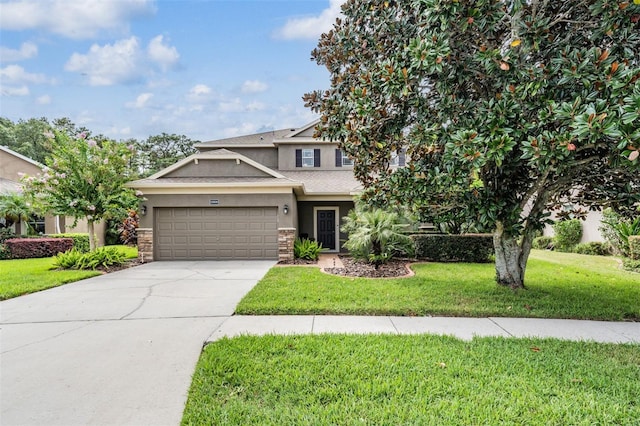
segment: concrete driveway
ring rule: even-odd
[[[17,298],[0,302],[0,424],[5,425],[88,425],[177,425],[180,421],[192,375],[204,341],[232,314],[237,303],[276,262],[266,261],[222,261],[218,262],[156,262]]]

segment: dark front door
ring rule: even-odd
[[[317,210],[317,241],[321,243],[324,249],[335,250],[336,248],[336,217],[335,210]]]

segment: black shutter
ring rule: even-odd
[[[302,150],[300,149],[296,149],[295,154],[295,163],[296,161],[295,167],[302,167]]]
[[[320,162],[320,149],[314,149],[314,167],[320,167],[321,163]]]
[[[398,166],[405,166],[406,162],[406,149],[401,149],[398,154]]]
[[[342,152],[340,149],[336,149],[335,152],[335,166],[338,167],[342,167]]]

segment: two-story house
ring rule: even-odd
[[[318,140],[313,137],[315,122],[298,129],[287,129],[201,143],[196,146],[198,152],[147,178],[131,182],[130,186],[143,192],[144,200],[140,208],[140,226],[138,233],[140,257],[145,261],[156,260],[293,259],[293,243],[296,237],[316,239],[328,252],[339,252],[346,235],[340,233],[341,219],[354,207],[353,198],[362,188],[354,177],[352,161],[340,151],[336,142]]]

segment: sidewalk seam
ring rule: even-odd
[[[498,327],[501,329],[511,337],[517,337],[499,324],[492,318],[491,317],[487,317],[487,319],[493,323]]]
[[[393,320],[393,317],[389,316],[388,317],[388,318],[392,325],[396,333],[397,334],[399,335],[400,333],[396,325]]]

